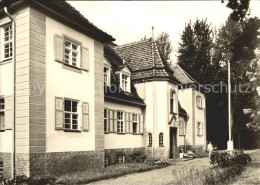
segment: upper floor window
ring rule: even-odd
[[[171,90],[170,95],[170,113],[174,113],[175,109],[175,101],[174,103],[175,95],[175,91]]]
[[[124,133],[124,113],[125,112],[119,111],[117,113],[117,132],[120,133]]]
[[[64,113],[65,125],[64,123],[65,129],[79,130],[77,129],[79,129],[78,122],[78,101],[71,100],[65,99],[64,102]]]
[[[13,36],[12,25],[10,24],[7,25],[2,28],[2,34],[3,32],[2,37],[3,49],[2,53],[3,51],[3,59],[6,60],[12,58],[13,54],[13,47],[12,38]]]
[[[197,135],[199,136],[203,136],[203,123],[199,122],[197,124]]]
[[[3,129],[4,129],[5,114],[5,102],[4,98],[0,98],[0,130]]]
[[[106,86],[110,86],[110,69],[108,67],[104,67],[104,85]]]
[[[64,63],[67,64],[71,65],[75,67],[80,67],[80,45],[77,43],[71,41],[67,39],[65,39],[64,42]]]
[[[196,105],[198,108],[202,108],[202,100],[201,96],[197,96],[196,99]]]
[[[104,130],[106,133],[109,132],[109,128],[108,123],[109,123],[108,118],[108,109],[104,109]]]
[[[132,121],[133,133],[138,133],[138,119],[137,114],[132,114]]]
[[[159,136],[159,146],[163,146],[163,133],[160,133]]]
[[[121,87],[123,91],[127,91],[130,92],[130,88],[129,87],[130,83],[129,76],[124,74],[122,74],[121,83]]]
[[[148,146],[152,146],[152,133],[148,133]]]

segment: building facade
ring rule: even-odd
[[[205,97],[202,91],[183,85],[197,84],[195,80],[177,66],[170,66],[162,57],[155,42],[152,38],[129,44],[118,46],[112,43],[115,39],[92,24],[76,10],[64,1],[43,1],[11,0],[0,2],[0,37],[1,41],[0,52],[0,177],[9,178],[21,175],[31,176],[40,175],[58,175],[71,172],[91,170],[115,163],[133,161],[133,155],[145,156],[158,159],[167,159],[177,157],[180,149],[204,152],[206,145],[206,115]]]

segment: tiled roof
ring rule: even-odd
[[[72,6],[64,0],[14,0],[2,0],[0,3],[0,8],[7,7],[8,7],[17,2],[27,4],[34,5],[38,5],[40,4],[47,7],[56,12],[80,25],[86,29],[89,35],[99,39],[101,41],[105,43],[110,42],[115,40],[112,36],[103,31],[90,22],[77,10]]]
[[[178,83],[178,80],[173,76],[173,72],[172,70],[166,61],[161,55],[157,45],[156,42],[151,39],[146,39],[140,41],[127,44],[119,46],[115,46],[114,48],[117,53],[121,58],[125,59],[128,64],[132,70],[132,77],[134,81],[152,78],[166,78]]]
[[[174,75],[181,83],[182,84],[190,84],[197,83],[197,81],[193,78],[185,71],[177,64],[175,64],[171,66],[172,71],[173,69]]]
[[[117,71],[127,66],[127,65],[123,63],[123,61],[120,56],[118,56],[111,46],[107,45],[105,45],[104,48],[104,55],[106,59],[111,65],[111,87],[105,87],[105,99],[107,98],[114,99],[118,99],[132,103],[138,104],[142,106],[146,106],[145,105],[144,101],[140,98],[136,91],[134,83],[131,80],[131,93],[126,92],[120,89],[120,80],[118,76],[116,74],[115,76],[115,71]]]

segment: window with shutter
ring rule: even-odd
[[[83,102],[82,105],[82,127],[83,131],[89,131],[89,104],[85,102]]]
[[[54,36],[54,46],[55,60],[59,62],[63,62],[62,63],[64,62],[63,55],[63,47],[64,49],[63,41],[63,37],[56,34]]]
[[[132,114],[132,122],[133,132],[134,134],[139,132],[137,131],[139,130],[138,127],[139,127],[138,120],[138,115],[136,114]]]
[[[144,121],[143,114],[140,114],[139,117],[139,121],[140,129],[139,130],[140,134],[143,134],[144,132]]]
[[[198,124],[197,127],[197,135],[199,136],[203,136],[203,123],[200,122],[196,123]]]
[[[196,103],[197,107],[201,109],[202,107],[202,100],[201,96],[197,96],[196,99]]]
[[[128,133],[130,132],[130,116],[129,118],[130,114],[129,113],[125,113],[126,117],[126,127],[125,125],[126,129],[125,127],[126,133]]]
[[[117,133],[125,133],[124,128],[124,112],[120,111],[117,111]]]
[[[5,128],[5,100],[2,96],[0,99],[0,130],[4,130]]]
[[[108,109],[104,109],[104,132],[107,133],[109,132],[109,117],[108,119],[109,115]]]
[[[89,49],[85,47],[82,47],[82,55],[81,64],[81,68],[86,71],[89,71]]]
[[[114,132],[114,114],[113,116],[114,112],[113,110],[109,110],[109,132],[112,132],[110,133]]]

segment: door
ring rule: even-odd
[[[171,127],[170,128],[170,158],[176,157],[175,158],[178,156],[177,139],[177,128]]]

